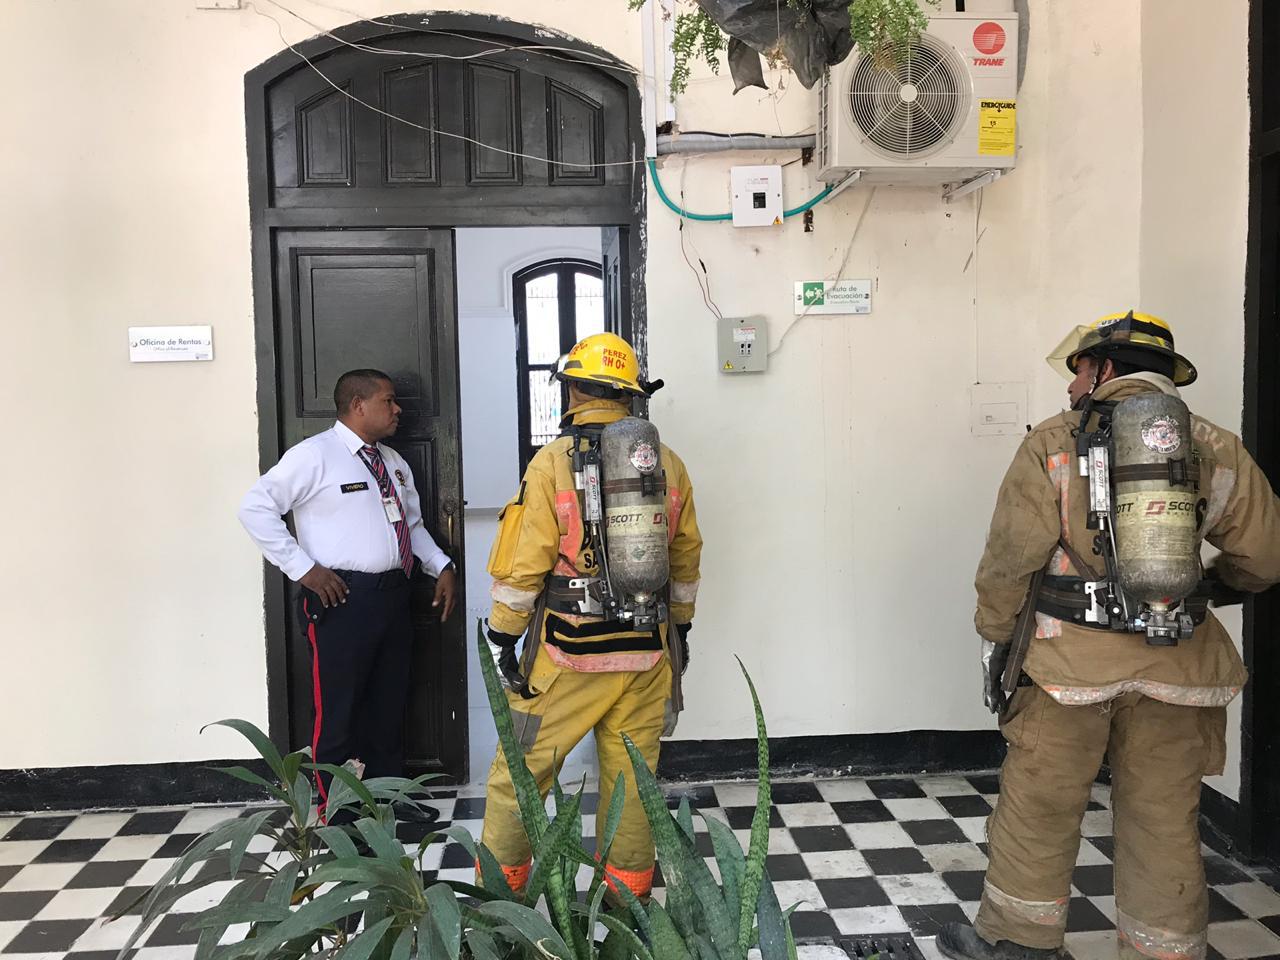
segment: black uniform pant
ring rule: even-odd
[[[399,585],[381,589],[352,584],[346,602],[324,610],[321,620],[306,627],[312,651],[314,712],[313,749],[317,762],[339,765],[354,758],[364,764],[364,778],[398,776],[403,774],[403,731],[408,693],[413,634],[411,619],[409,582],[405,579]],[[308,612],[316,610],[319,599],[307,591],[302,592]],[[327,795],[329,774],[322,774],[319,782]]]

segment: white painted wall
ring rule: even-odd
[[[724,378],[714,367],[714,328],[680,250],[675,218],[650,193],[647,277],[651,372],[668,382],[652,415],[693,474],[707,546],[682,738],[744,737],[752,732],[747,696],[732,674],[735,651],[755,674],[774,735],[984,728],[992,723],[979,702],[971,585],[996,487],[1017,440],[970,436],[967,392],[975,382],[1025,382],[1033,421],[1060,409],[1064,384],[1039,360],[1066,327],[1138,301],[1166,313],[1206,377],[1192,403],[1229,426],[1239,420],[1245,111],[1243,2],[1206,24],[1186,3],[1031,2],[1031,46],[1019,114],[1022,146],[1018,171],[977,197],[946,208],[933,190],[853,189],[816,210],[816,226],[737,231],[725,224],[689,224],[684,234],[710,269],[713,294],[724,313],[765,315],[776,341],[791,322],[791,282],[834,272],[864,203],[871,204],[843,275],[875,279],[875,314],[865,318],[805,318],[762,377]],[[0,472],[9,543],[0,567],[0,633],[23,654],[9,659],[0,711],[0,768],[198,759],[244,752],[229,734],[196,734],[202,722],[230,715],[266,720],[261,583],[257,554],[234,522],[234,503],[258,473],[242,73],[282,49],[276,26],[253,11],[197,12],[191,0],[113,0],[93,5],[10,0],[0,10],[5,36],[44,39],[9,46],[10,72],[43,77],[40,97],[10,85],[0,95],[12,141],[40,148],[0,152],[6,230],[0,236],[0,311],[7,335],[0,380],[22,435],[71,446],[77,461],[45,471],[37,499],[27,469]],[[674,112],[685,129],[800,131],[813,125],[813,96],[791,80],[778,102],[699,73]],[[593,0],[466,0],[452,5],[542,22],[641,63],[640,18]],[[213,323],[217,358],[209,365],[129,366],[124,331],[128,324]],[[738,154],[690,161],[684,186],[691,209],[726,210],[728,166],[765,158]],[[1178,102],[1193,102],[1195,140],[1184,157],[1172,150]],[[788,204],[814,192],[809,167],[786,167]],[[351,16],[305,0],[287,0],[314,22],[338,26]],[[472,602],[482,595],[480,534],[471,538]],[[345,0],[372,16],[404,9],[392,0]],[[290,40],[315,31],[277,11]],[[685,160],[668,160],[660,175],[677,185]],[[50,39],[70,54],[47,70]],[[1159,78],[1192,99],[1166,101]],[[464,429],[480,412],[464,397]],[[1187,48],[1198,68],[1178,73]]]
[[[1240,431],[1243,400],[1241,372],[1244,360],[1243,304],[1247,232],[1249,107],[1246,97],[1248,60],[1247,41],[1248,3],[1234,2],[1219,5],[1198,31],[1185,28],[1199,14],[1192,0],[1145,0],[1142,13],[1144,138],[1141,244],[1142,300],[1147,309],[1174,322],[1178,345],[1197,365],[1200,379],[1182,393],[1192,409],[1230,430]],[[1230,707],[1227,773],[1210,784],[1233,799],[1239,796],[1240,697]],[[1241,634],[1241,609],[1235,606],[1217,612],[1239,645]],[[1213,63],[1213,70],[1201,71],[1193,65]]]
[[[600,262],[600,232],[597,228],[553,228],[458,229],[455,234],[458,292],[460,379],[462,386],[462,437],[464,472],[467,614],[469,624],[488,615],[489,595],[486,562],[496,531],[496,514],[518,488],[519,471],[514,311],[512,303],[512,277],[518,270],[545,260],[563,256]],[[477,660],[469,658],[469,739],[472,781],[484,781],[498,742]],[[586,741],[565,759],[564,774],[568,780],[589,769],[594,746]]]

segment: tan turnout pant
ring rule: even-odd
[[[1222,770],[1225,754],[1225,708],[1173,705],[1132,692],[1095,706],[1063,706],[1037,686],[1019,688],[1000,725],[1010,748],[1001,772],[999,804],[989,820],[990,862],[975,930],[988,941],[1009,940],[1027,947],[1050,948],[1063,945],[1072,874],[1079,848],[1081,822],[1105,753],[1111,769],[1115,849],[1115,888],[1121,957],[1196,960],[1205,957],[1208,903],[1198,824],[1201,779]]]

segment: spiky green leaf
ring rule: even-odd
[[[740,890],[740,908],[738,922],[738,945],[740,953],[745,954],[752,941],[755,915],[763,881],[768,850],[769,811],[771,803],[771,785],[769,763],[769,748],[763,711],[753,681],[739,658],[738,663],[750,691],[756,720],[758,777],[757,800],[752,822],[749,847]]]
[[[651,926],[650,942],[656,956],[666,960],[694,960],[683,938],[675,926],[666,910],[656,900],[649,903],[648,910]]]
[[[708,829],[719,870],[726,905],[731,915],[732,922],[736,930],[739,919],[741,882],[745,866],[745,856],[737,838],[727,824],[713,816],[703,813],[702,817]]]
[[[624,734],[623,740],[631,760],[640,798],[651,828],[669,891],[677,887],[685,887],[697,902],[702,921],[714,947],[725,959],[746,954],[736,949],[737,934],[717,883],[689,838],[668,813],[663,795],[644,757],[631,739]]]
[[[482,623],[477,620],[477,650],[491,711],[494,718],[499,740],[511,777],[523,826],[532,845],[536,846],[548,828],[549,821],[537,783],[525,763],[523,750],[515,734],[509,703],[488,650],[488,643],[484,635]]]

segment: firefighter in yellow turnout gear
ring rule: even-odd
[[[1197,416],[1187,416],[1176,389],[1195,380],[1195,369],[1174,348],[1172,332],[1159,318],[1132,312],[1109,316],[1072,334],[1048,360],[1070,379],[1071,410],[1043,422],[1025,437],[1002,483],[977,579],[977,629],[982,638],[988,706],[1001,711],[1000,726],[1008,745],[997,806],[987,825],[991,857],[975,925],[948,924],[937,938],[940,951],[955,960],[1037,960],[1053,956],[1062,945],[1082,817],[1105,753],[1111,768],[1117,929],[1120,957],[1201,960],[1206,954],[1208,901],[1197,827],[1201,779],[1224,769],[1226,707],[1246,682],[1245,668],[1228,633],[1205,606],[1191,607],[1212,581],[1203,581],[1177,609],[1189,613],[1175,638],[1149,630],[1155,619],[1133,619],[1133,598],[1106,606],[1104,622],[1094,601],[1127,575],[1122,562],[1113,576],[1108,565],[1117,554],[1098,534],[1111,529],[1115,544],[1129,530],[1121,478],[1139,476],[1178,492],[1143,512],[1153,516],[1169,503],[1188,504],[1183,528],[1144,526],[1137,562],[1157,567],[1171,557],[1188,566],[1191,584],[1200,574],[1200,542],[1206,540],[1221,551],[1209,570],[1233,589],[1260,590],[1280,580],[1280,502],[1237,436]],[[1106,465],[1093,445],[1113,453],[1111,517],[1090,498]],[[1031,634],[1024,661],[1008,664],[1006,685],[999,685],[1017,622]],[[1138,431],[1126,432],[1124,409],[1181,411],[1147,418]],[[1153,466],[1129,467],[1118,456],[1136,432],[1136,447]],[[1111,448],[1098,439],[1104,416],[1111,425]],[[1002,695],[1017,678],[1016,690],[1006,706]],[[1182,549],[1163,552],[1176,536]],[[1081,452],[1090,474],[1080,476]]]
[[[588,732],[594,731],[599,761],[599,810],[602,816],[609,806],[617,774],[623,773],[627,798],[610,854],[609,883],[624,882],[637,897],[650,894],[655,858],[652,840],[621,734],[632,738],[652,770],[657,766],[660,736],[670,732],[680,707],[680,676],[689,659],[687,641],[698,587],[701,546],[689,477],[681,460],[666,447],[631,460],[664,481],[658,491],[664,506],[654,518],[665,531],[669,569],[665,620],[645,630],[592,607],[585,584],[602,576],[600,546],[592,540],[580,481],[575,479],[575,448],[584,453],[603,428],[629,416],[629,396],[647,394],[632,347],[608,333],[585,338],[565,357],[558,375],[569,386],[570,405],[561,422],[566,434],[541,449],[530,462],[516,496],[504,507],[488,567],[493,579],[488,635],[491,651],[505,684],[517,735],[544,799],[557,767]],[[513,890],[526,885],[532,850],[520,821],[510,773],[500,748],[489,772],[482,839],[501,865]],[[517,659],[516,645],[524,636],[522,655]]]

